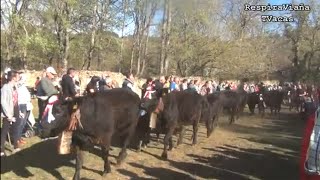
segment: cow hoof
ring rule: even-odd
[[[165,160],[169,159],[168,158],[168,157],[167,153],[162,153],[161,158]]]
[[[110,170],[106,171],[105,170],[102,174],[102,177],[105,177],[112,171]]]
[[[117,168],[121,166],[122,162],[117,160],[117,164],[116,162],[115,167],[117,167]]]
[[[80,175],[74,175],[73,180],[80,180]]]
[[[118,167],[122,165],[123,161],[123,159],[117,159],[116,167]]]

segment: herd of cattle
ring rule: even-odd
[[[140,151],[143,144],[146,145],[150,142],[150,133],[164,134],[164,148],[161,156],[164,160],[168,158],[168,151],[172,150],[173,146],[173,142],[172,138],[174,133],[180,134],[176,145],[181,144],[185,133],[185,125],[193,125],[192,144],[197,144],[197,135],[199,123],[204,123],[207,129],[207,137],[209,137],[217,126],[219,116],[224,110],[229,112],[230,116],[230,124],[234,123],[239,117],[247,104],[252,114],[256,105],[263,116],[266,107],[270,107],[271,113],[279,113],[284,99],[289,98],[286,91],[268,91],[262,94],[258,93],[248,94],[245,90],[215,92],[206,96],[202,96],[193,92],[173,92],[166,94],[158,93],[155,99],[147,100],[141,100],[138,95],[128,89],[116,88],[109,91],[96,93],[95,94],[79,97],[67,102],[59,101],[53,105],[52,113],[55,117],[54,121],[50,123],[43,121],[41,123],[42,128],[41,135],[43,138],[56,136],[70,127],[70,123],[77,117],[76,128],[73,128],[72,144],[76,151],[76,170],[74,175],[74,179],[80,179],[80,172],[83,162],[83,155],[82,151],[87,147],[94,146],[100,146],[103,152],[104,168],[103,175],[107,175],[111,170],[108,157],[112,139],[113,136],[120,137],[122,149],[117,158],[117,164],[121,164],[127,155],[126,149],[130,145],[133,138],[138,136],[139,142],[136,146]],[[149,125],[150,121],[150,116],[153,112],[157,114],[156,128],[151,129]],[[142,110],[147,113],[141,116]],[[296,99],[292,99],[291,102],[296,102]],[[77,116],[73,115],[78,112]]]

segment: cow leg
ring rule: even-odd
[[[124,141],[123,146],[117,158],[117,164],[118,166],[122,164],[123,160],[127,157],[127,153],[126,151],[128,144],[129,146],[130,138],[128,137],[126,137]]]
[[[239,120],[241,111],[241,109],[237,109],[236,112],[236,119]]]
[[[156,134],[157,139],[157,143],[161,142],[160,141],[160,132],[158,130]]]
[[[234,122],[235,110],[236,109],[232,108],[229,110],[230,114],[229,123],[230,125]]]
[[[164,138],[164,150],[161,156],[163,159],[167,159],[168,157],[167,153],[168,149],[169,141],[170,143],[170,137],[172,140],[172,136],[173,134],[175,129],[175,125],[170,126],[172,127],[169,126],[170,128],[167,132]]]
[[[117,161],[117,165],[121,165],[121,164],[126,157],[127,157],[127,153],[126,151],[127,147],[130,143],[130,141],[133,135],[134,135],[136,124],[134,123],[132,123],[129,128],[129,131],[126,137],[124,137],[123,147],[122,148],[118,156]]]
[[[264,117],[265,113],[265,107],[263,105],[259,107],[259,109],[262,119]]]
[[[141,152],[142,148],[143,140],[139,140],[139,144],[138,147],[137,152]]]
[[[289,107],[289,111],[293,110],[292,109],[292,104],[290,102]]]
[[[207,133],[207,138],[209,138],[213,131],[213,125],[214,121],[213,123],[214,119],[214,116],[211,120],[210,118],[206,123]]]
[[[213,124],[212,127],[212,134],[217,127],[218,127],[219,117],[220,116],[216,115],[213,117],[212,124]]]
[[[192,145],[193,145],[197,144],[197,137],[198,127],[198,123],[194,123],[193,128],[193,140]]]
[[[109,159],[108,160],[109,154],[110,144],[109,144],[104,147],[103,145],[101,148],[103,153],[104,167],[103,175],[101,176],[106,176],[107,174],[111,172],[111,168],[110,164]]]
[[[169,140],[169,150],[167,151],[171,151],[173,148],[173,140],[171,135],[171,138]]]
[[[299,109],[300,111],[299,107],[299,103],[297,103],[296,106],[296,111],[299,112],[300,112]]]
[[[253,104],[248,104],[249,109],[250,111],[250,115],[253,115],[254,114],[255,106],[251,105]]]
[[[240,116],[240,114],[243,114],[244,110],[245,107],[243,106],[244,107],[240,106],[242,107],[238,108],[237,115],[237,120],[239,120]]]
[[[76,151],[76,170],[74,175],[73,180],[80,180],[80,170],[82,169],[83,163],[83,153],[80,147],[78,146],[75,147]]]
[[[181,143],[182,145],[184,135],[185,133],[185,126],[182,126],[180,132],[180,134],[178,140],[177,145],[178,147]]]

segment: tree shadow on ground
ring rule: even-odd
[[[26,167],[32,167],[44,170],[53,176],[57,179],[64,179],[57,169],[61,167],[75,167],[74,161],[72,161],[76,159],[74,154],[62,155],[57,154],[57,138],[52,140],[48,140],[37,143],[28,148],[24,149],[19,152],[6,157],[1,157],[1,175],[12,171],[18,176],[22,178],[28,178],[33,177],[38,175],[32,173]],[[93,148],[87,148],[86,151],[99,157],[97,160],[102,161],[101,154],[102,154],[101,150]],[[103,165],[101,168],[101,171],[84,166],[83,169],[99,174],[102,174]],[[84,154],[84,162],[86,162],[86,154]],[[117,156],[111,155],[109,157],[115,157]]]
[[[192,180],[196,179],[187,174],[175,171],[170,169],[157,167],[147,167],[140,164],[134,163],[129,163],[132,167],[143,169],[145,174],[151,176],[156,178],[154,179],[159,179],[174,180],[179,179],[188,180]],[[124,171],[120,171],[120,173],[124,173]],[[129,174],[126,172],[125,172],[125,173]],[[139,177],[138,179],[140,179]]]
[[[271,152],[271,151],[259,149],[247,149],[230,146],[222,146],[215,148],[203,148],[214,152],[214,155],[211,157],[204,157],[199,155],[193,154],[188,154],[188,156],[192,157],[195,161],[202,164],[193,164],[182,162],[170,162],[173,166],[177,168],[186,172],[192,172],[196,174],[200,177],[204,178],[229,179],[231,180],[236,179],[249,179],[253,178],[266,179],[289,179],[293,180],[298,178],[298,168],[299,168],[297,159],[292,157]],[[256,166],[252,166],[252,164],[256,164]],[[201,165],[206,164],[207,166]]]
[[[277,147],[288,149],[292,151],[297,151],[300,149],[301,137],[303,133],[304,121],[300,119],[297,114],[287,113],[281,113],[281,119],[272,120],[270,119],[264,119],[265,123],[259,126],[252,127],[250,124],[246,125],[240,124],[234,124],[230,126],[221,126],[222,129],[243,135],[262,134],[261,136],[253,137],[249,137],[251,138],[245,137],[244,139],[254,142],[268,145],[279,146]]]
[[[21,150],[20,152],[14,154],[7,157],[3,157],[1,160],[1,174],[8,173],[6,172],[12,171],[18,176],[22,178],[29,178],[37,175],[32,174],[26,167],[33,167],[41,169],[51,174],[57,179],[64,179],[58,171],[57,169],[63,166],[74,167],[74,163],[69,162],[75,158],[71,155],[61,155],[57,154],[57,146],[55,140],[48,140],[36,144],[29,148]]]
[[[126,176],[133,180],[137,179],[142,180],[147,180],[152,178],[144,178],[137,175],[137,174],[124,169],[118,169],[117,171],[121,174]]]
[[[191,162],[182,162],[171,160],[175,157],[169,155],[169,159],[168,161],[172,167],[176,168],[190,174],[206,179],[211,179],[213,178],[225,180],[236,180],[234,179],[241,180],[248,179],[248,176],[245,174],[241,174],[236,167],[234,170],[233,168],[214,166],[212,166],[208,165],[209,160],[205,158],[207,158],[208,157],[203,157],[196,155],[191,154],[187,156],[193,157],[196,162],[197,163]],[[146,171],[146,174],[156,177],[158,179],[163,179],[161,178],[166,176],[162,174],[159,174],[159,172],[155,172],[157,169],[150,168],[149,171]],[[154,154],[146,151],[143,152],[158,159],[159,160],[163,160],[158,154]],[[171,177],[172,173],[174,174],[177,172],[173,171],[175,172],[169,172],[167,173],[168,177]],[[143,167],[140,165],[135,165],[134,167]],[[244,164],[238,166],[245,166],[245,164]],[[171,178],[174,179],[176,178]]]

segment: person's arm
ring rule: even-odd
[[[12,95],[9,94],[10,92],[9,88],[6,86],[4,86],[1,90],[1,105],[3,113],[8,119],[12,119],[13,115],[13,108],[14,107],[9,107],[13,104],[9,103],[13,101],[12,99]],[[12,108],[12,110],[10,109]]]
[[[23,93],[25,97],[23,98],[26,98],[27,102],[31,102],[31,95],[27,87],[26,86],[22,87],[24,88],[24,92],[26,93]]]

